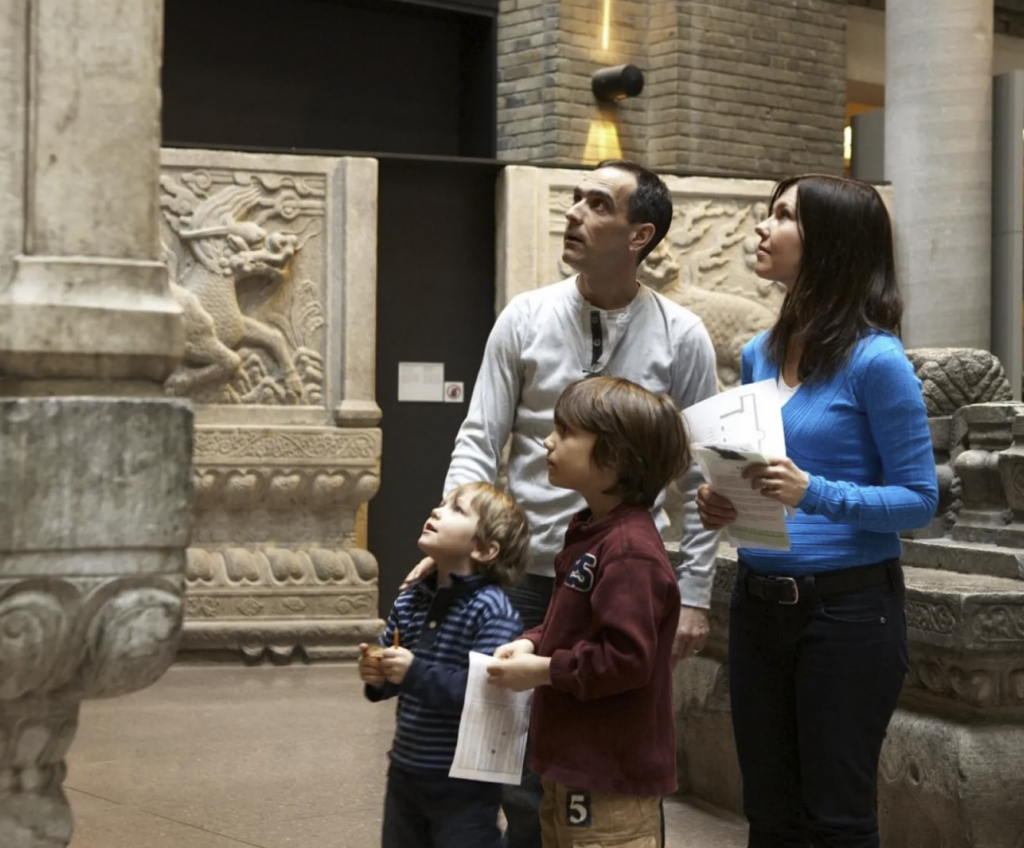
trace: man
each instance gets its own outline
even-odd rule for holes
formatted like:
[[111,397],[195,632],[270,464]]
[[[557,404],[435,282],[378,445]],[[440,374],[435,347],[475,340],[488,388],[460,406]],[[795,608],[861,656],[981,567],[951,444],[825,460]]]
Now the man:
[[[608,159],[581,180],[567,215],[562,260],[578,273],[562,282],[516,296],[499,316],[490,335],[466,419],[458,434],[443,492],[470,481],[496,481],[503,447],[511,435],[507,489],[528,515],[531,536],[528,574],[508,593],[527,630],[541,624],[553,590],[553,557],[562,547],[569,518],[585,505],[577,492],[549,485],[544,438],[552,431],[554,402],[568,385],[588,375],[604,374],[628,379],[654,392],[668,394],[680,410],[715,394],[717,386],[713,345],[699,317],[638,283],[637,267],[666,235],[673,215],[669,189],[654,173],[634,163]],[[695,508],[695,495],[701,474],[692,466],[682,480],[686,503],[680,565],[677,570],[682,606],[673,654],[677,661],[699,652],[707,638],[712,575],[717,534],[703,529]],[[535,775],[527,775],[522,786],[506,788],[503,805],[508,822],[508,848],[540,848],[539,805],[542,791]],[[655,508],[660,527],[666,524],[661,495]],[[409,577],[421,576],[424,562]]]

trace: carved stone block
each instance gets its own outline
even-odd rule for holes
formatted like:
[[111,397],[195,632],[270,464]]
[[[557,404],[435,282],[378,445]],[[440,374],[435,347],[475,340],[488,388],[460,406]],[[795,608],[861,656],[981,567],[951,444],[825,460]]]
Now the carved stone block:
[[345,657],[379,629],[376,560],[356,539],[356,511],[378,491],[381,448],[378,409],[373,399],[376,214],[376,163],[372,160],[165,150],[161,180],[164,242],[176,294],[186,316],[187,349],[182,365],[165,384],[168,393],[188,396],[197,402],[195,531],[188,561],[187,620],[182,645],[187,651],[228,650],[255,661],[264,655],[287,660],[298,649],[310,657]]
[[945,719],[914,710],[900,709],[894,715],[883,747],[878,786],[878,812],[883,844],[897,848],[1020,848],[1024,843],[1024,774],[1019,767],[1024,758],[1024,725],[997,721],[972,722]]
[[988,351],[968,348],[919,348],[906,351],[922,384],[922,393],[929,416],[951,415],[959,408],[974,404],[1005,401],[1012,401],[1012,393],[1003,368],[997,357]]

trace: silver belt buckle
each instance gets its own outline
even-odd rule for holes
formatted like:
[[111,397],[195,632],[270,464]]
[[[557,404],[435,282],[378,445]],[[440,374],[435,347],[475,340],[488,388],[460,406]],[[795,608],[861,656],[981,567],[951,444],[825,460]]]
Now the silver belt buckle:
[[789,577],[776,577],[775,579],[783,583],[791,585],[793,590],[793,600],[779,600],[779,604],[790,605],[796,605],[799,601],[799,587],[795,578]]

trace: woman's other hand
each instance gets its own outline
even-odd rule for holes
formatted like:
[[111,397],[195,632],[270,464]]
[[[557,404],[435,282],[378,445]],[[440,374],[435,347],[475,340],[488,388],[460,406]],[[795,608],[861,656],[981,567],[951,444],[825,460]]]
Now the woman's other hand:
[[803,498],[809,482],[809,476],[787,458],[771,458],[768,465],[752,465],[743,470],[743,476],[751,481],[752,488],[761,493],[764,497],[776,500],[789,507],[798,507]]
[[698,487],[696,501],[700,517],[704,528],[710,530],[718,530],[737,520],[736,512],[731,502],[727,499],[715,493],[708,484],[704,484]]

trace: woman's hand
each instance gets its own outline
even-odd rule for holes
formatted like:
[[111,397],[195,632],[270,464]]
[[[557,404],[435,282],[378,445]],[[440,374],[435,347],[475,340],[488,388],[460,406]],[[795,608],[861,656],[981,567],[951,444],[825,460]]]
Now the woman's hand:
[[809,476],[799,468],[788,458],[771,458],[768,465],[752,465],[743,470],[742,476],[750,480],[753,489],[760,492],[764,497],[778,501],[786,506],[797,507],[803,498],[809,482]]
[[731,502],[727,499],[715,493],[708,484],[704,484],[698,487],[696,501],[700,517],[704,528],[710,530],[718,530],[735,521],[736,517],[736,512]]

